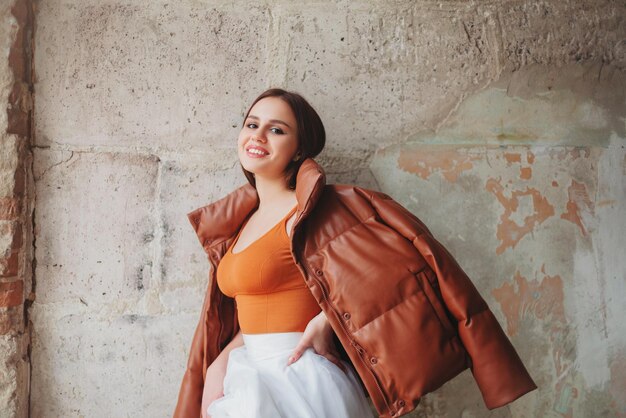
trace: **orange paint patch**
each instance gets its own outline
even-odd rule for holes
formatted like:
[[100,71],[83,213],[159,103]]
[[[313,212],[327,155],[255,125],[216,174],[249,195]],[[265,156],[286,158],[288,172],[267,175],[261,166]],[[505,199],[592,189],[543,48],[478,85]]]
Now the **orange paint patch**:
[[572,180],[571,184],[568,188],[568,194],[569,198],[566,207],[566,211],[561,214],[560,218],[570,221],[579,227],[583,236],[587,236],[587,231],[583,224],[580,214],[581,208],[585,208],[589,213],[594,214],[594,204],[590,199],[588,193],[584,184]]
[[[513,163],[522,163],[521,153],[503,153],[504,157],[507,162],[507,166],[509,166]],[[532,176],[532,167],[520,167],[520,178],[524,180],[529,180]],[[528,163],[532,165],[534,161],[534,154],[529,151],[526,154],[526,159]]]
[[507,161],[509,164],[515,162],[521,162],[521,154],[519,153],[504,153],[504,157]]
[[524,167],[520,168],[520,178],[526,180],[530,179],[532,175],[532,171],[531,167]]
[[573,368],[573,362],[571,358],[571,339],[573,335],[565,315],[563,281],[559,275],[551,276],[545,274],[545,264],[541,269],[544,276],[541,280],[528,280],[516,271],[513,283],[509,282],[491,291],[506,318],[507,326],[506,330],[509,336],[513,336],[519,332],[523,322],[531,321],[540,321],[542,330],[539,339],[548,338],[550,342],[551,352],[556,378],[553,391],[555,395],[553,411],[558,413],[560,417],[572,417],[574,399],[578,397],[579,390],[570,379]]
[[[497,227],[496,235],[501,243],[496,249],[496,254],[502,254],[506,248],[513,248],[524,236],[533,231],[534,227],[544,221],[555,213],[554,208],[548,201],[537,189],[527,187],[526,190],[512,190],[510,199],[504,195],[504,188],[497,179],[490,178],[487,182],[486,189],[495,195],[504,208],[504,212],[500,218],[501,222]],[[524,223],[519,225],[511,219],[512,214],[517,211],[519,204],[519,198],[523,196],[529,196],[532,198],[534,214],[524,217]]]
[[542,320],[556,321],[561,324],[565,324],[563,283],[560,276],[545,276],[540,283],[537,279],[529,281],[518,272],[515,272],[514,283],[505,283],[500,287],[492,290],[492,294],[499,303],[502,311],[507,319],[507,332],[511,337],[518,332],[521,320],[530,316]]
[[410,173],[415,174],[426,180],[435,173],[440,173],[448,182],[456,182],[463,171],[470,170],[473,168],[472,160],[477,160],[481,157],[459,152],[457,147],[449,146],[436,146],[420,145],[419,148],[415,148],[405,147],[400,154],[398,161],[398,167]]

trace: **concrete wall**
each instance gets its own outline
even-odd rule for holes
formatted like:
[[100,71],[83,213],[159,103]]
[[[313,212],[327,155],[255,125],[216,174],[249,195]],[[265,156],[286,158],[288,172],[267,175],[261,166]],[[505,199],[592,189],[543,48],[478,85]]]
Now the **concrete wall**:
[[468,371],[426,398],[412,417],[569,417],[626,416],[626,344],[625,263],[626,176],[625,5],[610,1],[536,1],[471,2],[437,1],[266,2],[37,0],[35,48],[36,100],[34,147],[36,300],[28,312],[33,325],[31,407],[33,417],[171,417],[206,285],[208,263],[185,216],[188,211],[215,200],[244,183],[234,146],[243,114],[252,99],[266,87],[279,86],[303,93],[320,112],[328,133],[328,146],[318,161],[326,168],[329,182],[355,183],[385,191],[416,213],[459,260],[494,310],[541,388],[507,407],[488,412]]

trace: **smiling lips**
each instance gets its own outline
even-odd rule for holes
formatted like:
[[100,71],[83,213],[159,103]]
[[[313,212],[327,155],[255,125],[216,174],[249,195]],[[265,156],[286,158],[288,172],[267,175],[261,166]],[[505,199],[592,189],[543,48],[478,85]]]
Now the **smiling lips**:
[[247,155],[253,158],[260,158],[265,156],[269,154],[266,150],[260,147],[254,146],[252,146],[246,149],[246,151]]

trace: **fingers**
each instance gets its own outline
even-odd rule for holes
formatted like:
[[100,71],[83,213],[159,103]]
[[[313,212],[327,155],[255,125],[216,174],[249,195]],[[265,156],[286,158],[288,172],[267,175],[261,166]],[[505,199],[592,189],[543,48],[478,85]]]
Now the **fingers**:
[[[346,367],[340,358],[338,354],[330,352],[330,351],[323,354],[318,352],[312,347],[313,351],[329,360],[338,367],[345,373],[347,373]],[[302,344],[295,348],[293,354],[289,358],[287,365],[288,366],[292,364],[300,358],[304,352],[308,348]]]
[[324,357],[325,357],[330,361],[336,365],[345,373],[347,373],[346,367],[345,366],[337,355],[329,352],[324,355]]
[[307,348],[302,341],[296,346],[296,347],[293,352],[291,356],[290,356],[287,364],[288,366],[290,365],[299,359],[302,355],[305,349]]

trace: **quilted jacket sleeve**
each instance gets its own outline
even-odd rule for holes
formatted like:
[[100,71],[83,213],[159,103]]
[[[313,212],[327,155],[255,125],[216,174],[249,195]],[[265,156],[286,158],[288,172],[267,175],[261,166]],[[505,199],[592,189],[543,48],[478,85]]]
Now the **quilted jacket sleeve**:
[[484,399],[487,408],[491,409],[502,406],[537,388],[507,336],[484,300],[467,275],[446,248],[436,240],[424,224],[413,214],[385,193],[367,190],[371,203],[381,220],[411,241],[430,267],[436,274],[444,304],[457,321],[459,336],[471,359],[471,370]]

